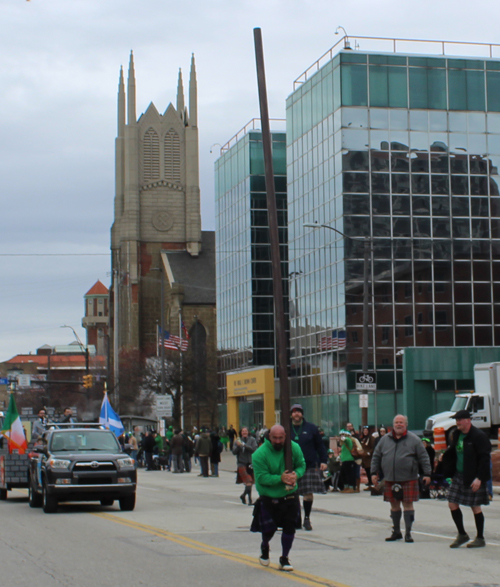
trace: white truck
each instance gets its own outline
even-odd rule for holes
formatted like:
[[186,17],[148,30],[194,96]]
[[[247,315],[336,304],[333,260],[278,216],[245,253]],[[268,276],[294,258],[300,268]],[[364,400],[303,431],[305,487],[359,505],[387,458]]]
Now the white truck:
[[427,419],[424,434],[429,435],[437,428],[444,428],[448,443],[451,436],[456,429],[456,422],[452,417],[458,410],[467,409],[471,414],[471,419],[475,427],[483,429],[485,433],[496,437],[500,422],[499,388],[500,384],[500,362],[494,362],[474,365],[474,390],[469,393],[461,393],[457,394],[449,411],[442,412],[431,416]]

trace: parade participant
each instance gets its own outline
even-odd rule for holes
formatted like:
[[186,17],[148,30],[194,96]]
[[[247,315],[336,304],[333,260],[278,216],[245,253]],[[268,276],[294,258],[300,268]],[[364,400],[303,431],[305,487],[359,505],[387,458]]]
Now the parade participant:
[[60,423],[78,423],[77,419],[73,416],[72,408],[67,406],[64,410],[63,414],[63,418]]
[[245,486],[244,492],[240,497],[242,503],[246,505],[246,497],[248,494],[248,505],[252,505],[252,486],[254,482],[252,463],[252,455],[258,447],[256,439],[250,436],[247,428],[245,427],[240,430],[240,437],[234,441],[232,452],[237,458],[237,478],[236,483],[243,483]]
[[303,526],[306,531],[312,531],[310,519],[313,501],[313,494],[316,493],[322,494],[326,493],[325,487],[323,481],[322,472],[327,469],[328,455],[317,426],[305,420],[302,406],[299,404],[294,404],[291,408],[291,436],[292,440],[298,443],[302,450],[306,464],[306,471],[304,475],[300,480],[298,484],[298,493],[303,496],[304,519]]
[[372,481],[375,486],[379,480],[378,472],[382,467],[385,479],[384,501],[391,502],[391,516],[393,523],[393,532],[385,541],[395,541],[403,538],[400,527],[402,513],[400,508],[403,503],[405,528],[405,542],[410,543],[414,542],[411,533],[412,524],[414,520],[414,507],[413,503],[419,499],[418,472],[420,465],[424,473],[424,482],[427,486],[431,480],[431,468],[428,455],[419,438],[408,430],[408,419],[402,415],[398,415],[394,418],[393,430],[381,438],[374,451],[371,465]]
[[[449,548],[457,548],[468,541],[467,548],[475,548],[487,546],[483,535],[484,525],[484,515],[481,508],[482,505],[489,505],[489,498],[487,492],[487,483],[490,478],[490,464],[491,442],[483,431],[473,426],[471,422],[471,415],[468,410],[459,410],[453,417],[456,421],[457,429],[454,433],[450,447],[443,455],[443,466],[445,477],[452,477],[452,481],[448,496],[449,507],[458,532],[457,536]],[[474,516],[477,533],[476,538],[469,543],[469,537],[465,530],[460,505],[471,507]]]
[[270,549],[269,544],[277,529],[282,527],[282,554],[279,560],[279,569],[285,571],[294,571],[288,557],[293,543],[296,527],[300,525],[300,504],[297,489],[297,482],[305,473],[306,465],[302,451],[297,443],[291,442],[292,459],[293,467],[291,471],[285,470],[285,457],[284,450],[286,434],[283,426],[276,424],[271,429],[269,433],[269,439],[264,439],[263,444],[253,453],[253,464],[256,487],[260,497],[254,510],[254,522],[251,529],[262,533],[261,554],[259,561],[264,567],[270,564],[269,553]]
[[38,419],[33,423],[32,434],[32,441],[37,442],[42,436],[46,429],[47,421],[46,414],[46,410],[42,408],[39,411],[38,415]]
[[341,448],[340,452],[341,474],[342,493],[354,493],[356,485],[356,466],[354,457],[352,453],[354,442],[347,430],[341,430],[339,439]]

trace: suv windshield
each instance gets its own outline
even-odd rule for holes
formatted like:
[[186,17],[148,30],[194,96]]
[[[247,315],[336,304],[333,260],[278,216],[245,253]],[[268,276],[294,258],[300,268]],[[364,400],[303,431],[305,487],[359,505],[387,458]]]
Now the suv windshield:
[[67,431],[54,432],[51,439],[50,450],[54,452],[60,451],[83,452],[97,451],[110,452],[121,452],[120,446],[114,435],[110,431],[87,430],[73,430]]

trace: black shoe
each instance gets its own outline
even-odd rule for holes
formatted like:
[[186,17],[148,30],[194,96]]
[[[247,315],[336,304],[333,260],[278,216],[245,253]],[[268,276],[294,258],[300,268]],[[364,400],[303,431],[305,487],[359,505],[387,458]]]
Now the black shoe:
[[241,495],[240,496],[240,500],[242,501],[243,505],[246,505],[246,501],[245,496],[247,494],[243,494]]
[[389,542],[392,541],[400,540],[404,537],[403,536],[401,532],[394,532],[394,530],[390,537],[389,537],[384,540]]
[[248,505],[250,506],[254,505],[253,500],[252,502],[251,498],[249,498]]
[[454,541],[450,544],[450,548],[458,548],[462,545],[468,542],[470,539],[468,534],[462,534],[458,533],[457,536]]
[[405,535],[404,539],[406,543],[413,543],[414,541],[414,539],[412,537],[410,532],[407,532]]
[[291,565],[289,560],[288,557],[280,557],[279,560],[279,570],[281,570],[289,572],[294,570],[293,566]]
[[466,547],[469,548],[474,548],[485,547],[486,545],[485,539],[476,537],[473,541],[469,542]]
[[269,553],[270,549],[269,545],[265,546],[261,543],[261,555],[259,559],[260,564],[264,566],[269,566],[270,562],[269,557]]
[[308,517],[305,517],[304,520],[303,524],[304,530],[308,531],[312,531],[312,526]]

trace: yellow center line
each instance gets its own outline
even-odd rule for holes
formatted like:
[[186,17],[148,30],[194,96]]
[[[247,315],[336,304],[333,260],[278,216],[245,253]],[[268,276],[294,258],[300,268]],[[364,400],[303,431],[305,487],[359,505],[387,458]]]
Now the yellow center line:
[[255,558],[220,548],[177,534],[155,527],[125,519],[113,514],[105,513],[92,513],[97,517],[160,537],[185,547],[242,564],[270,573],[281,578],[286,578],[296,582],[314,587],[351,587],[347,585],[300,571],[295,571],[291,573],[286,573],[277,569],[277,567],[263,567]]

